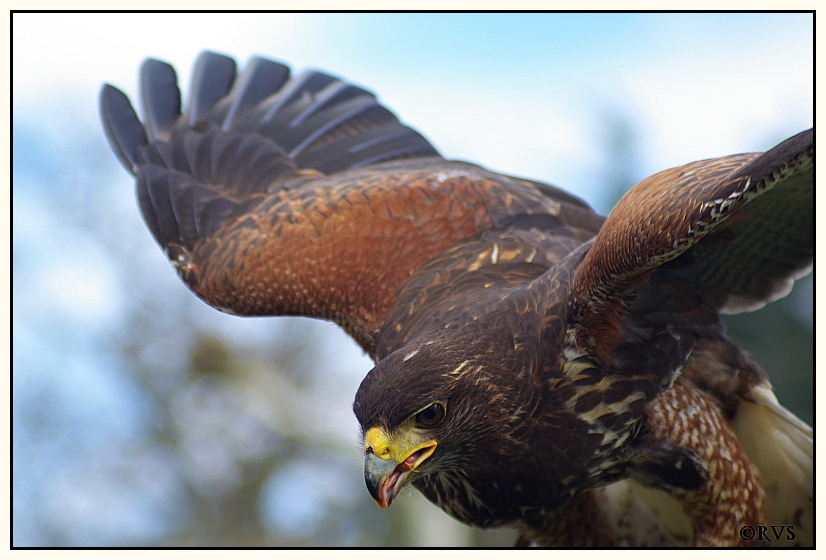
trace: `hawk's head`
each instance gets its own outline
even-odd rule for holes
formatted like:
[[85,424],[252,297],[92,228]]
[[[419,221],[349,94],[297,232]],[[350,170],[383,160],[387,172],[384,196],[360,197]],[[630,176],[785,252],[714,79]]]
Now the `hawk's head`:
[[[484,484],[476,473],[490,474],[489,465],[502,460],[510,461],[530,451],[517,444],[505,452],[501,434],[513,431],[523,420],[514,402],[519,391],[502,391],[501,384],[485,362],[469,354],[454,357],[444,340],[430,340],[408,346],[387,356],[366,377],[357,393],[354,408],[362,428],[365,458],[365,481],[372,496],[381,507],[388,507],[404,485],[413,481],[430,498],[449,510],[467,509],[479,500]],[[453,495],[449,497],[426,492],[427,480]],[[459,518],[477,515],[467,512]],[[442,485],[437,481],[450,481]]]
[[530,332],[531,321],[524,321],[520,330],[502,326],[493,316],[488,324],[473,323],[477,328],[449,328],[435,336],[423,336],[386,356],[365,378],[356,395],[354,410],[362,428],[365,458],[365,481],[371,494],[380,507],[388,507],[404,485],[411,482],[430,499],[460,520],[482,526],[528,516],[556,506],[564,497],[548,478],[561,480],[570,472],[565,465],[547,465],[542,462],[558,453],[546,453],[550,447],[559,447],[559,455],[569,456],[571,448],[584,444],[569,435],[536,440],[536,435],[547,430],[567,432],[569,417],[549,415],[547,405],[555,403],[539,381],[538,333]]

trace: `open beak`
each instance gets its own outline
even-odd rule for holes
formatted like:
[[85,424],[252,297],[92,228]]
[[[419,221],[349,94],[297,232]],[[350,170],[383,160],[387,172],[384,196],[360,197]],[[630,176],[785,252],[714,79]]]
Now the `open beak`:
[[[372,430],[367,433],[366,441],[364,471],[365,482],[369,492],[379,507],[388,508],[403,486],[413,478],[419,465],[432,455],[436,447],[436,442],[429,441],[408,450],[395,450],[386,444],[387,438],[383,437],[383,431],[380,437],[372,437],[378,434]],[[401,461],[397,461],[397,457],[404,457]]]

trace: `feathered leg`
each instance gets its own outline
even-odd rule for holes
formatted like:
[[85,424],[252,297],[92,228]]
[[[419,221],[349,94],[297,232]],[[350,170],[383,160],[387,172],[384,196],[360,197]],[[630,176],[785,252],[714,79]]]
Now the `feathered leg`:
[[673,496],[679,501],[692,523],[694,546],[736,547],[758,544],[741,536],[741,528],[765,525],[764,494],[758,482],[758,472],[741,448],[731,425],[712,396],[696,388],[690,381],[679,377],[672,387],[657,398],[647,408],[647,429],[654,439],[669,445],[692,450],[700,460],[707,480],[706,484],[697,491],[674,491]]

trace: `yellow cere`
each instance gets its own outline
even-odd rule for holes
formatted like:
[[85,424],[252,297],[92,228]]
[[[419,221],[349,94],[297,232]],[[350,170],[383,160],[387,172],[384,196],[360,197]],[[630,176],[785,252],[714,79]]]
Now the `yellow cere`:
[[405,421],[396,432],[389,434],[381,427],[372,427],[365,432],[365,452],[369,447],[378,458],[385,460],[391,460],[397,463],[402,463],[411,455],[424,448],[432,448],[427,452],[422,454],[415,463],[414,468],[431,455],[438,443],[434,440],[424,438],[425,434],[419,430],[414,428],[411,421]]

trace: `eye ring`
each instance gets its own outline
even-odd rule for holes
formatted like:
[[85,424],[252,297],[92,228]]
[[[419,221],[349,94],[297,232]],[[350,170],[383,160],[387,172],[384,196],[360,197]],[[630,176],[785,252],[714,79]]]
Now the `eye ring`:
[[437,401],[432,403],[423,409],[416,413],[414,418],[417,427],[427,429],[436,427],[444,420],[446,413],[445,405],[441,402]]

